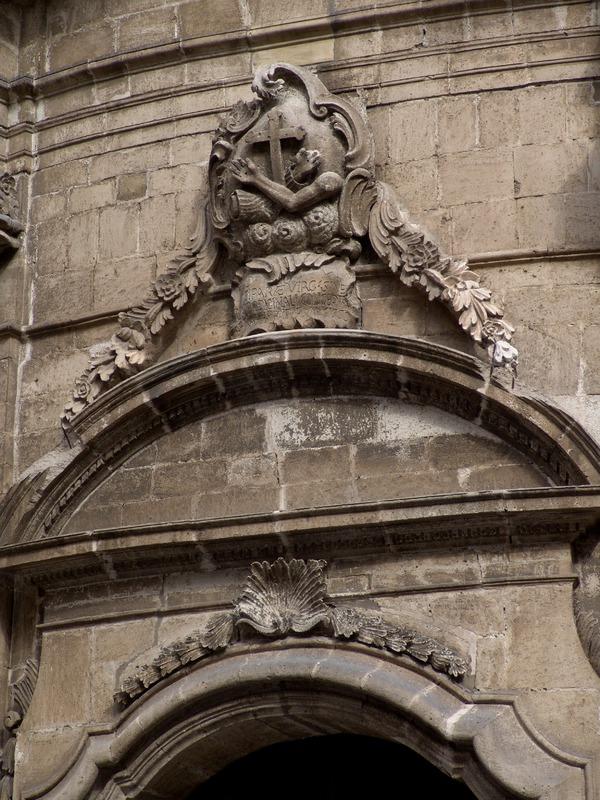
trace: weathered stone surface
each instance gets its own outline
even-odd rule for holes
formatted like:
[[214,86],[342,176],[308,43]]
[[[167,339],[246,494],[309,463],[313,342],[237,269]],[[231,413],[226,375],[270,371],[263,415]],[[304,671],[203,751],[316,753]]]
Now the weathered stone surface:
[[[52,3],[5,3],[0,10],[0,172],[15,176],[22,235],[0,257],[0,495],[0,537],[13,527],[4,510],[17,509],[18,531],[38,531],[38,540],[1,546],[0,681],[4,716],[19,710],[14,687],[29,657],[39,664],[39,680],[24,719],[4,721],[1,797],[82,800],[91,792],[81,775],[100,774],[94,790],[179,800],[232,758],[281,739],[341,731],[404,740],[448,773],[470,775],[476,795],[596,800],[583,776],[597,773],[600,647],[596,489],[567,486],[560,464],[596,464],[600,429],[598,334],[599,88],[594,66],[598,17],[594,2],[455,4],[243,0],[63,0]],[[415,226],[437,236],[441,252],[466,259],[509,312],[521,358],[516,383],[468,356],[482,353],[461,331],[450,311],[399,281],[361,233],[362,254],[351,265],[362,353],[342,377],[348,343],[326,356],[328,331],[304,331],[276,352],[269,334],[244,340],[243,359],[235,351],[236,312],[229,284],[240,265],[237,258],[214,274],[201,299],[182,308],[177,327],[153,335],[153,366],[103,396],[102,414],[64,435],[57,424],[62,404],[92,351],[115,335],[117,312],[143,302],[152,283],[189,244],[207,196],[213,133],[238,99],[251,102],[251,73],[271,60],[309,66],[329,99],[362,105],[375,141],[369,176],[392,185]],[[123,679],[152,653],[201,631],[240,596],[252,560],[276,562],[277,557],[328,560],[326,587],[331,602],[420,632],[462,655],[470,668],[460,687],[416,660],[403,670],[403,655],[380,658],[372,643],[314,638],[247,639],[169,674],[122,716],[112,700]],[[343,177],[349,142],[326,121],[317,148]],[[321,123],[301,102],[292,113],[283,103],[286,127],[303,127],[311,138]],[[258,141],[250,156],[269,174],[270,143]],[[63,501],[64,509],[56,537],[42,538],[45,523]],[[299,139],[283,140],[284,165],[299,151]],[[275,285],[262,279],[263,294],[278,294],[295,276]],[[411,338],[396,351],[379,334]],[[137,763],[122,756],[117,742],[129,741]],[[496,421],[499,382],[509,399]],[[169,369],[172,392],[165,401],[161,386]],[[166,741],[177,741],[180,755],[167,756]],[[551,432],[549,442],[539,435],[541,416]],[[386,357],[373,366],[372,344]],[[267,303],[258,328],[268,329]],[[461,390],[448,388],[460,371]]]

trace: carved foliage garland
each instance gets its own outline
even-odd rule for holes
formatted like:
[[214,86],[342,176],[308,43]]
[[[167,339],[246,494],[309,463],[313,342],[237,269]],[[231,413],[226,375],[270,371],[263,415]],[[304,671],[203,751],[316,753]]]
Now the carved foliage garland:
[[213,274],[218,269],[220,285],[230,288],[236,317],[229,332],[234,336],[299,327],[359,327],[360,309],[353,266],[367,243],[402,282],[445,304],[456,318],[459,326],[476,342],[488,348],[493,367],[517,367],[518,353],[510,342],[515,329],[503,319],[503,311],[465,261],[448,256],[405,214],[391,187],[375,178],[372,136],[366,121],[366,113],[343,97],[331,94],[313,73],[285,63],[258,68],[252,86],[257,99],[237,102],[215,130],[208,168],[208,196],[204,222],[187,251],[174,259],[167,271],[152,284],[144,301],[120,316],[120,327],[109,342],[93,353],[88,368],[76,382],[73,398],[63,413],[63,423],[67,425],[106,388],[146,366],[155,354],[154,338],[199,289],[215,285]]
[[466,261],[453,259],[441,253],[438,246],[408,220],[407,216],[401,209],[392,188],[385,183],[377,182],[375,197],[369,218],[369,235],[371,243],[376,252],[405,285],[417,287],[426,293],[429,300],[439,299],[455,313],[461,328],[477,342],[488,346],[492,363],[496,366],[508,365],[516,368],[518,356],[517,350],[509,343],[515,330],[503,318],[503,311],[497,303],[492,301],[490,290],[481,286],[479,276],[470,270]]
[[122,682],[120,689],[115,695],[115,701],[125,707],[154,684],[188,664],[226,648],[243,637],[245,628],[249,628],[264,637],[280,638],[314,632],[328,635],[335,639],[352,640],[398,655],[406,655],[458,680],[467,673],[467,664],[458,654],[431,638],[420,634],[411,629],[390,624],[380,616],[349,607],[339,607],[326,601],[325,560],[278,559],[274,562],[253,562],[243,592],[235,602],[232,610],[213,616],[206,627],[162,649],[156,658],[138,668]]
[[196,292],[200,285],[204,291],[214,283],[210,271],[216,263],[218,252],[209,228],[204,218],[187,251],[173,259],[167,272],[159,276],[151,286],[143,302],[119,316],[120,326],[107,345],[102,346],[91,357],[89,366],[76,381],[72,399],[66,406],[62,416],[63,423],[69,422],[104,390],[122,378],[135,373],[152,359],[152,337],[160,331],[168,320],[173,319],[174,312],[180,310]]

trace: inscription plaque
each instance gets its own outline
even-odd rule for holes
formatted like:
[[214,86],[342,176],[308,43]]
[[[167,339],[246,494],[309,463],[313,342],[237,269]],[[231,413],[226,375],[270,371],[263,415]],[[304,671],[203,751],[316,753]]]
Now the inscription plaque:
[[360,318],[360,305],[356,291],[354,273],[344,260],[336,259],[319,267],[311,269],[299,267],[299,271],[285,275],[275,282],[266,274],[252,269],[245,271],[233,292],[236,315],[235,335],[243,336],[258,332],[299,327],[336,327],[345,328],[355,326]]

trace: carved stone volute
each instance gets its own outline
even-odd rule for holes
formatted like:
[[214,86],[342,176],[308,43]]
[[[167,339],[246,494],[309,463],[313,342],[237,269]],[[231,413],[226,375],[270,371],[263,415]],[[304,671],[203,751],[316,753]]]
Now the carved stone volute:
[[5,253],[18,249],[20,246],[20,241],[19,237],[24,228],[22,224],[19,220],[19,208],[17,196],[17,183],[15,177],[6,173],[0,174],[0,257]]

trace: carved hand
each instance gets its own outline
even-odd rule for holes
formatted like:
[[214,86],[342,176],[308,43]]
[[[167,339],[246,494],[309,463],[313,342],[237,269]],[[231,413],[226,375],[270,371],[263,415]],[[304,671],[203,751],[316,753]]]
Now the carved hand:
[[290,171],[293,178],[296,182],[301,183],[305,182],[315,171],[320,166],[321,158],[318,150],[308,150],[305,148],[301,148],[293,159]]
[[230,161],[230,170],[237,180],[244,184],[255,184],[259,170],[256,164],[251,159],[241,158]]

